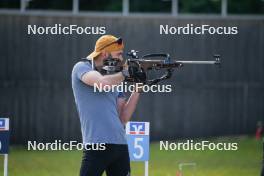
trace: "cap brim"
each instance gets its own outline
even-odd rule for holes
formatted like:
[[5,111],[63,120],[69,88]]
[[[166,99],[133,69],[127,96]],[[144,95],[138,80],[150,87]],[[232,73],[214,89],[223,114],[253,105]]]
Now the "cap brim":
[[97,52],[95,51],[93,52],[89,55],[86,57],[89,59],[93,59],[98,56],[101,52]]

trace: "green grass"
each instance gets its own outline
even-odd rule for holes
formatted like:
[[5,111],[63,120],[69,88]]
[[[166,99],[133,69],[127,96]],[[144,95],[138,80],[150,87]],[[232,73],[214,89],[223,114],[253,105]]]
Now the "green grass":
[[[159,143],[152,143],[149,163],[150,171],[149,176],[175,176],[178,169],[178,164],[182,162],[195,162],[197,165],[194,176],[258,176],[260,173],[262,154],[262,145],[261,141],[256,141],[254,138],[245,137],[208,139],[206,139],[212,142],[237,142],[239,149],[236,151],[179,151],[159,151]],[[14,176],[78,176],[82,152],[80,151],[27,151],[24,147],[12,146],[10,150],[9,161],[9,175]],[[133,176],[144,176],[144,171],[143,163],[138,163],[132,162],[131,164]],[[190,167],[186,167],[184,176],[190,176],[192,171]],[[3,168],[2,163],[0,166],[0,175],[2,174]],[[3,164],[3,156],[0,160]]]

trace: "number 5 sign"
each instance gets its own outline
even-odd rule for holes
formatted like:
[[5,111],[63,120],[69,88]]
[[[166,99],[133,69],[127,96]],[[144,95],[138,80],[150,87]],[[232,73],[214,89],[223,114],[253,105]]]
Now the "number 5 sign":
[[126,125],[126,132],[128,145],[129,149],[129,154],[131,162],[132,161],[145,161],[145,176],[149,175],[148,174],[148,170],[149,150],[149,122],[128,122]]

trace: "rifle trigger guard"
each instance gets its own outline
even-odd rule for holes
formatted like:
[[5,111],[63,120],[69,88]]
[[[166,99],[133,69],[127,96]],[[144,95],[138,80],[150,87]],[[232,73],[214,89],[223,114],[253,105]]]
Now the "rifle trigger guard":
[[168,69],[167,69],[166,73],[164,75],[159,78],[153,79],[151,80],[147,80],[147,85],[152,85],[156,84],[161,81],[171,78],[173,70],[172,68]]

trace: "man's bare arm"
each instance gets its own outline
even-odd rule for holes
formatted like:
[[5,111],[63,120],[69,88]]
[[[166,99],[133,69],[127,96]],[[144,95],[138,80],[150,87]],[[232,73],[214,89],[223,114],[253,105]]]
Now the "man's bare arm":
[[124,79],[124,77],[121,72],[116,73],[111,75],[103,75],[96,71],[91,71],[84,74],[81,79],[85,84],[92,86],[97,85],[101,85],[103,87],[107,85],[109,86],[116,85],[120,84]]
[[124,124],[126,124],[130,119],[136,108],[137,103],[139,99],[139,96],[140,94],[136,92],[133,92],[128,100],[129,101],[125,101],[125,99],[121,98],[118,99],[118,106],[120,117],[121,122]]

